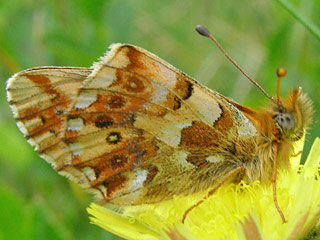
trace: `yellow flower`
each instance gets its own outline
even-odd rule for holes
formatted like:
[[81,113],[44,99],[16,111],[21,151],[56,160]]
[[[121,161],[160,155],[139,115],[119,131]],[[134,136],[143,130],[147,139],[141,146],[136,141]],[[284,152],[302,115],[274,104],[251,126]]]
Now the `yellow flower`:
[[[287,219],[287,223],[283,223],[274,205],[272,187],[263,185],[258,182],[248,185],[242,182],[238,185],[230,184],[220,187],[216,193],[211,196],[189,213],[184,224],[180,223],[185,210],[202,199],[205,193],[200,193],[185,197],[175,197],[171,200],[155,204],[148,204],[136,206],[114,207],[108,206],[104,207],[93,203],[88,210],[91,222],[114,234],[126,239],[189,239],[298,239],[306,235],[312,228],[318,224],[320,213],[320,183],[318,174],[320,158],[320,139],[317,138],[314,143],[304,166],[299,165],[300,158],[291,159],[293,171],[285,174],[278,173],[277,184],[277,194],[279,205]],[[303,143],[295,149],[302,149]]]

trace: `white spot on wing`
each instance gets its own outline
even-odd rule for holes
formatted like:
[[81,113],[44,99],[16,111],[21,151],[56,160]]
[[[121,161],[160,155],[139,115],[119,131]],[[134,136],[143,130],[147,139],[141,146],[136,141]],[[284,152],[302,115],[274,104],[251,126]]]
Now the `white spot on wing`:
[[83,152],[83,148],[81,144],[79,143],[71,143],[70,142],[69,147],[73,155],[79,155]]
[[19,121],[16,122],[16,123],[21,132],[25,135],[29,134],[28,133],[28,132],[23,122]]
[[145,181],[146,180],[149,173],[147,170],[136,169],[135,172],[136,179],[134,181],[131,187],[130,191],[132,192],[138,189],[142,188]]
[[204,94],[204,90],[201,89],[197,87],[195,87],[190,98],[186,100],[187,104],[191,106],[198,114],[197,115],[205,122],[209,125],[212,126],[215,121],[221,116],[222,112],[222,111],[219,106],[219,105],[210,94],[209,95],[210,91],[211,90],[207,89],[208,93]]
[[106,88],[110,86],[113,82],[117,80],[116,74],[116,70],[112,68],[105,66],[102,65],[94,74],[90,76],[92,79],[86,86],[86,88],[91,88],[89,87],[96,88]]
[[107,194],[107,190],[105,186],[101,185],[100,185],[96,188],[100,189],[103,195],[104,198]]
[[[174,88],[175,85],[177,80],[177,76],[175,72],[171,70],[168,69],[167,66],[162,65],[164,64],[157,63],[157,66],[160,72],[159,77],[155,76],[153,77],[157,78],[158,81],[161,82],[165,81],[166,82],[166,86],[170,88]],[[160,80],[159,78],[160,76]]]
[[151,102],[155,103],[164,102],[167,98],[168,90],[167,90],[163,87],[157,84],[153,83],[152,86],[154,89],[154,93],[153,93],[151,98]]
[[43,124],[41,119],[37,117],[34,118],[29,120],[25,120],[24,125],[25,123],[25,127],[29,129],[29,131],[30,131],[38,126],[42,125]]
[[237,122],[241,123],[240,124],[238,127],[238,135],[241,137],[251,137],[257,135],[257,131],[252,122],[237,108],[233,105],[229,103],[228,103],[229,105],[236,114]]
[[84,167],[86,168],[82,168],[81,171],[87,176],[90,181],[92,181],[96,180],[96,175],[94,170],[90,167]]
[[241,124],[238,129],[238,135],[241,136],[249,136],[247,137],[253,136],[257,134],[257,130],[256,129],[250,120],[245,117],[244,117],[241,122]]
[[217,156],[209,156],[206,158],[206,162],[207,161],[211,163],[218,163],[223,161],[223,159]]
[[194,165],[188,162],[187,159],[187,158],[190,153],[186,151],[176,151],[175,153],[174,151],[173,157],[181,166],[189,169],[192,168],[194,168]]
[[95,93],[91,92],[83,92],[82,94],[81,92],[77,99],[77,101],[74,107],[76,109],[82,109],[86,108],[96,101],[97,99],[97,95]]
[[159,135],[159,138],[163,141],[171,146],[176,147],[180,143],[181,139],[181,131],[183,128],[191,126],[192,124],[191,122],[188,122],[184,123],[163,125],[163,129]]
[[78,131],[82,129],[84,125],[83,123],[83,119],[79,118],[74,118],[76,119],[70,119],[68,120],[68,124],[67,131]]

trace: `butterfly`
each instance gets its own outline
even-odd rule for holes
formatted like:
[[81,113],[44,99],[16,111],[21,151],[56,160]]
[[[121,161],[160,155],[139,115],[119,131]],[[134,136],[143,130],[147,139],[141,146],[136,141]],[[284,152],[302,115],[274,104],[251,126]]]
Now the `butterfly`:
[[258,110],[241,105],[204,86],[155,55],[139,47],[127,44],[113,44],[105,55],[90,68],[66,67],[41,67],[29,69],[15,74],[7,81],[7,97],[19,129],[38,154],[53,166],[58,173],[69,178],[85,189],[93,193],[98,200],[119,205],[133,205],[158,202],[171,198],[175,195],[182,196],[206,190],[226,182],[237,182],[243,180],[249,183],[258,180],[265,182],[273,181],[274,170],[289,168],[289,159],[293,152],[292,144],[302,137],[312,118],[312,102],[300,89],[293,89],[285,98],[270,102],[269,106]]

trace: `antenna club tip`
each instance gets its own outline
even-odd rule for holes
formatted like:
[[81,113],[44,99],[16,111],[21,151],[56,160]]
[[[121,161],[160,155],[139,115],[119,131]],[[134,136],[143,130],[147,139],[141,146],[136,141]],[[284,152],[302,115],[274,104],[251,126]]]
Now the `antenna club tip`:
[[277,71],[277,76],[280,77],[284,77],[286,74],[286,70],[283,68],[278,68]]
[[205,27],[201,25],[197,25],[196,28],[195,28],[198,33],[203,36],[208,37],[209,37],[210,33],[208,29]]

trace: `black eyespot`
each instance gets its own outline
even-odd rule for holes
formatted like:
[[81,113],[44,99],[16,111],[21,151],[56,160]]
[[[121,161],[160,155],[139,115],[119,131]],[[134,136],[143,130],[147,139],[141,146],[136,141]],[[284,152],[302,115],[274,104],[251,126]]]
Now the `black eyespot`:
[[106,115],[101,115],[103,116],[98,116],[95,120],[95,126],[99,128],[107,128],[113,125],[114,124],[114,120],[110,117]]
[[111,132],[107,137],[106,139],[108,143],[113,144],[117,144],[120,140],[121,142],[121,137],[120,133],[116,132]]

